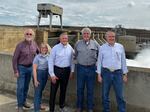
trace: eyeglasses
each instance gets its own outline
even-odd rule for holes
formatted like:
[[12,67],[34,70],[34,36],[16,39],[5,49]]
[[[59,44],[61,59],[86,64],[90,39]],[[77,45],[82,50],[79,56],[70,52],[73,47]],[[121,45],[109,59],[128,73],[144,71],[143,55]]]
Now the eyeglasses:
[[32,33],[26,33],[26,35],[28,35],[32,36]]

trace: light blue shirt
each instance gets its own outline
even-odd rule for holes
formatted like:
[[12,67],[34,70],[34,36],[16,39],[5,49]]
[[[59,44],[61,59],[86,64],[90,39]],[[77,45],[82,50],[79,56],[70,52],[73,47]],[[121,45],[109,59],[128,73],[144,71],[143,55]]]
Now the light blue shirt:
[[32,63],[37,65],[37,69],[41,70],[45,70],[48,69],[48,59],[49,55],[48,54],[46,55],[45,55],[40,54],[36,55],[33,61],[34,62]]
[[126,64],[126,60],[124,48],[121,44],[117,43],[114,44],[114,46],[112,46],[107,43],[106,43],[100,47],[98,58],[97,67],[97,73],[100,74],[101,74],[101,67],[104,67],[105,68],[117,70],[118,69],[122,69],[124,75],[125,74],[129,71],[128,70]]
[[63,67],[71,67],[71,72],[74,72],[74,68],[73,59],[74,51],[72,47],[71,48],[70,44],[68,44],[65,46],[62,44],[60,43],[56,45],[52,48],[50,56],[48,60],[48,62],[49,72],[50,76],[55,76],[54,71],[54,66]]

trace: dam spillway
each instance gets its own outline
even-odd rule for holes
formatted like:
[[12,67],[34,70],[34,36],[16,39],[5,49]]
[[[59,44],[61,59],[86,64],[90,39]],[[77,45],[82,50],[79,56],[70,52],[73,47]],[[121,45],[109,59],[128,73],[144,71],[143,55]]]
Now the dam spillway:
[[[14,26],[1,26],[0,29],[0,35],[1,33],[0,41],[1,45],[0,50],[0,65],[1,63],[0,70],[0,90],[3,91],[7,91],[5,92],[16,94],[16,80],[13,76],[12,63],[12,59],[13,51],[17,43],[23,39],[23,35],[24,29],[29,27],[29,26],[18,27]],[[128,66],[129,71],[128,76],[128,81],[125,85],[124,83],[125,89],[124,88],[125,94],[125,98],[127,102],[127,112],[150,112],[150,94],[149,96],[150,90],[149,91],[150,85],[150,69],[148,68],[136,67],[132,66]],[[67,94],[67,98],[66,103],[67,101],[67,106],[70,107],[75,108],[76,102],[76,76],[73,81],[69,82],[68,90]],[[95,104],[95,112],[97,112],[101,111],[101,84],[97,83],[97,80],[95,83],[96,87],[95,88],[95,96],[94,100]],[[37,32],[36,39],[38,41],[48,41],[48,33],[46,30]],[[111,94],[111,102],[112,112],[116,112],[116,107],[115,98],[113,90],[112,90],[110,96]],[[44,92],[44,98],[45,100],[49,100],[49,96],[50,92],[49,90],[50,86],[50,82],[48,80],[47,86]],[[32,100],[34,93],[34,88],[31,82],[29,95]],[[74,32],[70,29],[71,33],[75,35],[82,28],[76,29],[74,27]],[[36,32],[36,27],[34,26],[30,26],[31,29],[32,27]],[[50,33],[54,35],[58,34],[54,31]],[[101,31],[105,31],[109,29],[104,29]],[[57,102],[58,104],[58,99]]]

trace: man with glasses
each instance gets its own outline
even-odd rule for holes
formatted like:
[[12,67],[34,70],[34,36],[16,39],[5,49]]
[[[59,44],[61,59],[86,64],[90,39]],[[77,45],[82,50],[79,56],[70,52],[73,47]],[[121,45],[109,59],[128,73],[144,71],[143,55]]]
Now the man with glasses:
[[27,104],[26,100],[29,87],[30,79],[31,79],[32,69],[32,63],[35,56],[39,51],[38,47],[34,40],[34,35],[35,37],[34,31],[31,29],[26,29],[24,33],[24,37],[25,39],[19,43],[16,47],[13,57],[12,63],[13,65],[14,75],[17,79],[17,98],[18,108],[18,112],[23,112],[23,107],[28,108],[30,108],[30,106],[31,105]]

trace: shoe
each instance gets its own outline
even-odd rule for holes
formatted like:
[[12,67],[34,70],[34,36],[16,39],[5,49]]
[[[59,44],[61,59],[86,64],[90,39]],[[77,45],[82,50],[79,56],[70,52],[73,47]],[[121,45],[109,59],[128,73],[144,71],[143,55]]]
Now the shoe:
[[31,105],[26,102],[25,102],[23,106],[25,108],[31,108]]
[[18,107],[17,112],[23,112],[23,108],[22,107]]
[[93,110],[88,110],[88,112],[93,112]]
[[60,108],[60,112],[68,112],[67,108]]
[[46,106],[42,105],[40,105],[40,110],[46,110]]
[[79,108],[75,111],[78,112],[82,112],[82,109]]

